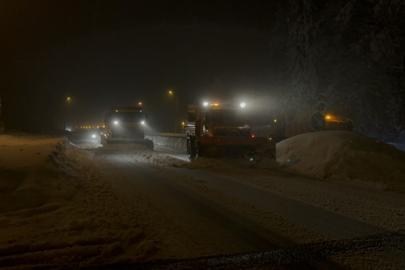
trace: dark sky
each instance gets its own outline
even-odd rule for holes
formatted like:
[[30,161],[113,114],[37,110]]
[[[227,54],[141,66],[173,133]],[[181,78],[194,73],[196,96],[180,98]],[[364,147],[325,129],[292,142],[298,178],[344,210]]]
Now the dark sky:
[[[100,124],[110,105],[133,105],[140,101],[144,103],[152,124],[160,131],[170,131],[174,117],[174,99],[166,94],[170,88],[178,95],[181,119],[185,117],[187,103],[198,103],[205,98],[231,98],[247,96],[253,91],[265,88],[268,68],[268,43],[276,5],[273,1],[87,1],[0,0],[0,52],[1,68],[0,95],[3,105],[3,116],[12,127],[27,127],[43,119],[43,123],[57,122],[61,115],[66,115],[71,125]],[[72,103],[66,108],[66,96],[72,96]]]

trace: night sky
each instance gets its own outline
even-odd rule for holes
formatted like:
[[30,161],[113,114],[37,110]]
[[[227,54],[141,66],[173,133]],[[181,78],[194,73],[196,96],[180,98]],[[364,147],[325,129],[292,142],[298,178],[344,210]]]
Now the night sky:
[[[185,119],[188,103],[199,103],[204,99],[246,99],[255,91],[268,91],[268,74],[271,63],[268,58],[270,33],[277,4],[273,1],[85,1],[0,0],[0,56],[1,62],[0,91],[3,107],[3,117],[9,128],[25,131],[45,130],[59,126],[64,117],[70,126],[101,123],[110,105],[134,105],[140,101],[144,102],[144,109],[149,115],[150,123],[156,131],[173,131],[175,100],[166,93],[171,89],[179,98],[179,121]],[[67,105],[66,96],[72,97],[71,103]]]

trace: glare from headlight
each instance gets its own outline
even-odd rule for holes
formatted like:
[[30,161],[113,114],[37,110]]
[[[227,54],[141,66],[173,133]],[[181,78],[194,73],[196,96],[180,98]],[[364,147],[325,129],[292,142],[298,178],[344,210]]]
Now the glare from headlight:
[[203,106],[206,107],[210,104],[207,102],[203,102]]
[[141,124],[144,125],[145,125],[145,121],[141,121]]
[[114,124],[117,125],[118,125],[118,121],[114,121]]
[[94,134],[90,137],[95,138],[96,138],[96,135]]
[[240,102],[240,107],[243,108],[247,105],[245,104],[247,103],[243,102],[241,104]]

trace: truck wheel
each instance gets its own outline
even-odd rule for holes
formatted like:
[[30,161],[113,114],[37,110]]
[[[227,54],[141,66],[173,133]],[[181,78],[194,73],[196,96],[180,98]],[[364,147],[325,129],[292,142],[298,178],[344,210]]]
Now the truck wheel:
[[191,138],[188,138],[187,141],[187,153],[190,160],[193,161],[196,159],[197,154],[197,150],[195,142],[195,140]]

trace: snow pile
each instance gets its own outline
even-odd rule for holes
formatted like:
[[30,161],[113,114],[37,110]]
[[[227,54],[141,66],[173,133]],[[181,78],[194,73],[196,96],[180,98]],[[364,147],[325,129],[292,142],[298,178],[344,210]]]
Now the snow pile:
[[[252,161],[246,159],[238,158],[212,158],[200,157],[193,161],[186,161],[173,157],[151,153],[152,154],[145,156],[144,154],[142,157],[150,158],[151,162],[160,166],[167,166],[180,168],[197,169],[219,169],[231,170],[234,168],[263,168],[270,169],[277,168],[278,164],[273,160],[266,158],[260,162]],[[138,159],[139,161],[139,156],[134,155]]]
[[360,180],[370,182],[390,190],[395,190],[401,192],[405,192],[405,153],[392,146],[377,140],[354,132],[338,131],[330,131],[328,132],[317,132],[304,134],[287,139],[277,144],[277,161],[281,166],[282,170],[288,172],[322,179],[326,178],[333,179]]
[[186,151],[186,145],[187,139],[186,137],[170,136],[163,136],[149,135],[145,137],[152,140],[154,140],[153,141],[155,145],[169,147],[175,149],[182,150]]
[[0,145],[1,149],[0,154],[0,213],[25,209],[42,206],[53,201],[69,198],[72,190],[63,188],[63,182],[58,182],[58,177],[57,173],[51,170],[51,166],[46,161],[57,152],[55,145],[62,142],[61,138],[39,137],[35,137],[34,140],[26,140],[25,136],[16,137],[5,135],[0,137]]
[[103,265],[119,262],[133,262],[147,260],[156,249],[145,237],[143,230],[137,224],[137,218],[115,193],[111,186],[102,180],[91,158],[94,153],[79,150],[62,138],[23,136],[18,137],[2,135],[0,142],[0,267],[8,267],[29,269],[70,267],[75,268]]
[[397,143],[388,143],[394,146],[398,149],[405,152],[405,144]]

